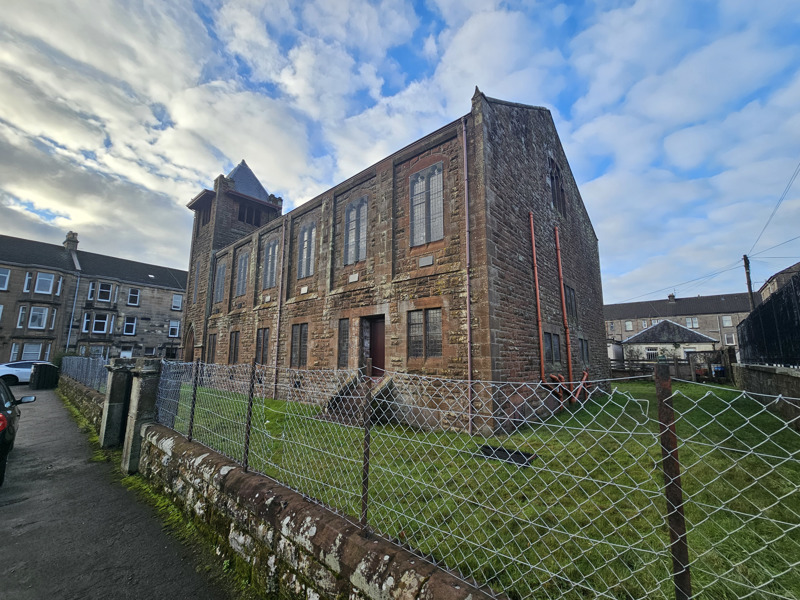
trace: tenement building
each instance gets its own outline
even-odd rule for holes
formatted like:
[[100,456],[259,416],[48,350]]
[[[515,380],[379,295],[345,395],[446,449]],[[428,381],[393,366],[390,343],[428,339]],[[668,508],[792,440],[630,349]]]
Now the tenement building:
[[283,215],[282,199],[267,193],[244,161],[190,201],[189,208],[195,212],[183,337],[184,358],[229,364],[256,361],[267,366],[306,369],[366,368],[373,377],[394,372],[440,375],[460,379],[512,381],[551,380],[551,374],[578,381],[585,372],[594,379],[608,376],[597,239],[548,110],[489,98],[476,90],[470,112]]
[[52,360],[57,353],[67,352],[107,358],[149,356],[175,358],[180,345],[182,316],[187,273],[184,271],[78,250],[78,235],[70,231],[62,245],[0,235],[0,362],[20,360]]

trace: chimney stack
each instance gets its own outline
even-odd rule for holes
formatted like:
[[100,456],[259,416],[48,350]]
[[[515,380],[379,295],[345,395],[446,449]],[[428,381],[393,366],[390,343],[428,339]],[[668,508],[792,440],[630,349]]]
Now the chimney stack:
[[69,231],[63,244],[64,248],[68,251],[76,251],[78,246],[78,234],[75,232]]
[[675,297],[674,293],[670,293],[668,296],[668,302],[671,303],[675,303]]

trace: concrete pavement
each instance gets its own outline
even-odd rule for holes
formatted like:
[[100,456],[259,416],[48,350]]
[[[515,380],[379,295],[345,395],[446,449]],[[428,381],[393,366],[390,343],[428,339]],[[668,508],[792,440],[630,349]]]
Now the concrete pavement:
[[116,464],[90,462],[91,450],[85,434],[80,431],[59,398],[50,390],[30,390],[25,385],[11,388],[16,397],[33,394],[37,396],[36,403],[21,406],[22,414],[16,445],[9,457],[5,483],[0,489],[0,600],[81,599],[227,599],[237,596],[197,565],[204,563],[198,550],[183,545],[165,532],[153,508],[138,501],[135,495],[115,480]]

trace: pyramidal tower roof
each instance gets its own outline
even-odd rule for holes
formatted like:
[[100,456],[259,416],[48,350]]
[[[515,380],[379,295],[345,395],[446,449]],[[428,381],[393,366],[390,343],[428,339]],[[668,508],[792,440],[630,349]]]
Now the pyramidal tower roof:
[[243,159],[226,177],[234,182],[235,191],[242,194],[270,203],[270,195]]

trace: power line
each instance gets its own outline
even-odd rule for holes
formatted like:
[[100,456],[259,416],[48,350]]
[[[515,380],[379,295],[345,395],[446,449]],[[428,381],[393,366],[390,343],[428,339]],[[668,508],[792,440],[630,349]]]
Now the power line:
[[777,202],[769,218],[759,234],[748,254],[751,254],[757,244],[780,206],[787,195],[794,181],[800,172],[800,162],[799,161],[786,187]]
[[751,259],[753,256],[757,256],[763,253],[778,247],[799,239],[800,239],[800,235],[795,237],[768,248],[752,255],[751,254]]
[[718,271],[714,272],[677,284],[671,285],[643,294],[625,300],[621,303],[629,302],[636,299],[652,295],[653,294],[692,283],[713,278],[723,273],[739,268],[739,263],[741,263],[743,259],[738,259],[737,261]]

